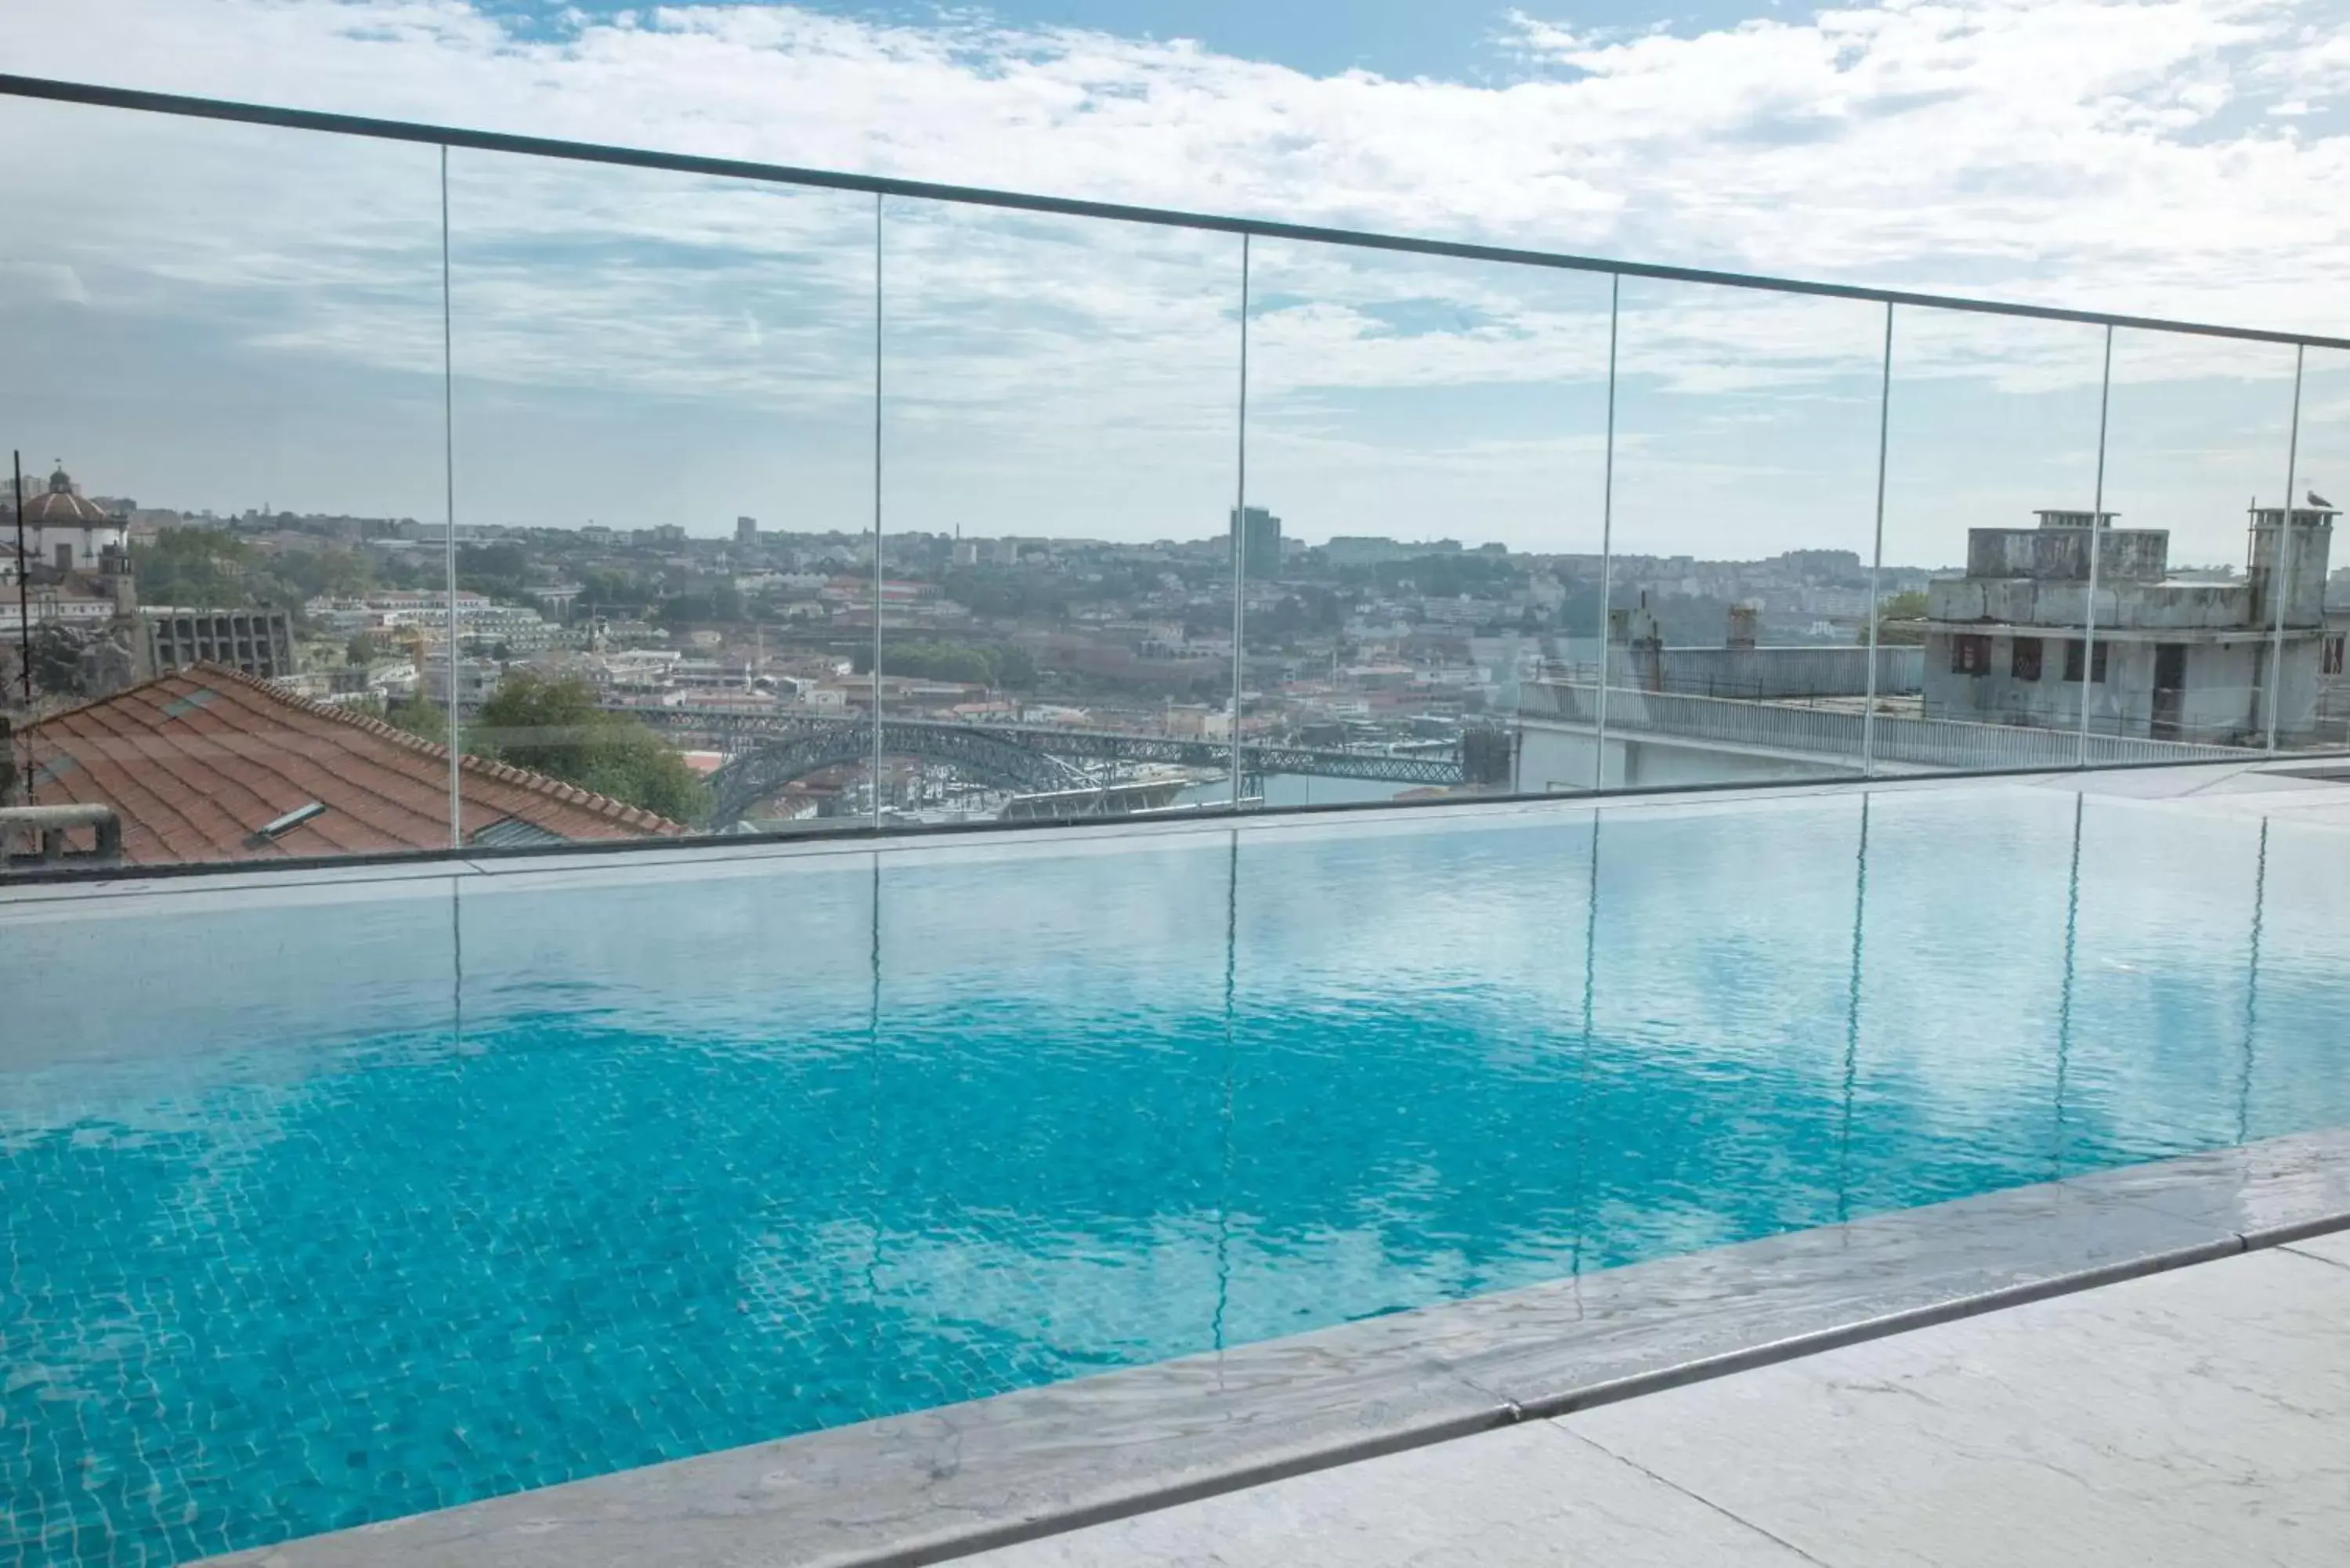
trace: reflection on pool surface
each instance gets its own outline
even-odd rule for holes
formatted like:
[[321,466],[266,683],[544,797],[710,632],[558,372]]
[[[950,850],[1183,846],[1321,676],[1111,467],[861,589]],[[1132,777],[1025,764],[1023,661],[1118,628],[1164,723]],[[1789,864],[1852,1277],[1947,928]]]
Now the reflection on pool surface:
[[0,1038],[0,1190],[9,1216],[9,1288],[0,1301],[0,1537],[43,1563],[171,1561],[1886,1210],[2350,1120],[2343,1019],[2350,1016],[2350,838],[2040,790],[1971,787],[1687,808],[1644,805],[907,847],[586,870],[0,906],[26,988]]

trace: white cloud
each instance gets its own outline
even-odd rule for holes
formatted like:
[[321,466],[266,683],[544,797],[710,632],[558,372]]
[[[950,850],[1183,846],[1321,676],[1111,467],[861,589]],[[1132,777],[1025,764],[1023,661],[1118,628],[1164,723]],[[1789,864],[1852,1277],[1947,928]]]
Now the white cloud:
[[2286,107],[2350,69],[2341,0],[1900,0],[1686,36],[1655,32],[1611,43],[1523,20],[1529,78],[1501,87],[1301,72],[1172,43],[958,21],[890,26],[757,5],[672,7],[539,41],[512,36],[455,0],[18,0],[0,21],[0,44],[21,70],[682,151],[1819,275],[1993,287],[2037,298],[2350,330],[2321,282],[2339,266],[2342,238],[2326,197],[2350,169],[2350,137],[2291,138],[2252,118],[2226,130],[2226,111],[2251,92]]
[[[16,70],[591,140],[1705,265],[2350,334],[2337,192],[2350,185],[2350,142],[2324,110],[2350,72],[2345,0],[1898,0],[1688,35],[1591,36],[1530,16],[1513,24],[1522,78],[1500,86],[1309,74],[1174,43],[967,19],[893,26],[757,5],[672,7],[541,38],[514,36],[457,0],[17,0],[0,17],[0,45]],[[462,154],[452,161],[461,372],[490,383],[847,413],[868,390],[870,206],[840,194],[799,194]],[[209,316],[248,345],[343,356],[422,374],[437,348],[437,234],[428,149],[325,144],[284,133],[118,122],[88,110],[0,104],[0,124],[36,125],[47,157],[8,172],[10,206],[56,212],[55,249],[16,265],[71,269],[99,306]],[[1095,226],[1064,237],[1029,219],[900,212],[891,222],[892,345],[909,418],[953,414],[996,461],[1149,462],[1150,431],[1171,431],[1163,464],[1203,460],[1231,388],[1238,268],[1230,239]],[[1391,487],[1403,521],[1472,456],[1534,489],[1589,433],[1402,438],[1335,393],[1413,387],[1431,400],[1588,382],[1605,369],[1605,285],[1588,277],[1258,244],[1252,418],[1357,465],[1424,451],[1426,488]],[[1627,284],[1624,358],[1680,421],[1774,419],[1870,391],[1878,320],[1871,307]],[[2011,397],[2053,395],[2096,373],[2077,329],[1914,317],[1901,329],[1902,374]],[[2149,380],[2267,376],[2195,344],[2117,352],[2116,376]],[[1397,304],[1424,304],[1436,326],[1397,328]],[[1348,515],[1342,531],[1383,531],[1400,518]]]

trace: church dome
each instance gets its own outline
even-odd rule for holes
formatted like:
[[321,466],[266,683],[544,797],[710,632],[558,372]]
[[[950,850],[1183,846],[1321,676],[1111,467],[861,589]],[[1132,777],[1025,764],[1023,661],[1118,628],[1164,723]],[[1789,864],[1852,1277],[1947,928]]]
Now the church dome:
[[47,493],[28,498],[25,504],[25,522],[38,526],[99,526],[118,522],[99,506],[80,494],[68,472],[60,465],[50,476]]

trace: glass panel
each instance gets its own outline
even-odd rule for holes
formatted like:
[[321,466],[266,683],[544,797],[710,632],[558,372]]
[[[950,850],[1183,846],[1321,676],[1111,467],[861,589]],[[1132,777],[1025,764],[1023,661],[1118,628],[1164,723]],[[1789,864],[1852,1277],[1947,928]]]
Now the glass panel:
[[1595,763],[1587,679],[1596,661],[1610,283],[1605,275],[1291,243],[1258,243],[1252,251],[1248,500],[1279,544],[1253,555],[1248,577],[1252,733],[1288,743],[1297,772],[1267,772],[1263,799],[1274,805],[1444,794],[1587,789]]
[[[0,242],[0,330],[10,345],[10,373],[0,380],[0,422],[25,463],[26,570],[18,581],[13,495],[0,522],[0,679],[15,729],[6,804],[86,806],[119,827],[120,857],[135,864],[240,861],[448,846],[447,761],[380,733],[362,717],[413,688],[414,666],[397,641],[359,638],[336,607],[369,593],[415,595],[441,581],[421,554],[444,516],[441,226],[435,150],[12,99],[0,102],[0,139],[41,154],[8,161],[0,201],[19,215]],[[58,846],[75,859],[111,843],[114,829],[78,823]],[[15,850],[38,855],[39,833],[12,827]]]
[[2078,760],[2079,682],[2065,679],[2065,647],[2085,636],[2088,515],[2095,501],[2106,332],[2103,327],[1906,307],[1896,315],[1888,433],[1878,711],[1871,734],[1879,772],[2071,765]]
[[1860,767],[1867,659],[1855,650],[1866,627],[1874,546],[1885,327],[1884,307],[1841,301],[1626,279],[1618,367],[1607,780],[1614,784],[1651,785],[1845,776]]
[[[483,154],[452,153],[450,167],[462,691],[469,750],[608,797],[608,834],[660,834],[688,828],[803,830],[870,814],[875,224],[870,197]],[[468,819],[469,840],[504,843],[502,827]]]
[[[2277,526],[2257,526],[2259,506],[2276,510],[2286,476],[2293,387],[2293,348],[2157,332],[2116,330],[2103,505],[2111,517],[2099,555],[2095,637],[2105,651],[2086,671],[2093,762],[2134,754],[2098,745],[2094,736],[2232,745],[2265,744],[2276,605],[2269,563]],[[2323,572],[2311,570],[2319,555],[2298,524],[2289,559],[2282,740],[2305,742],[2313,714]],[[2067,649],[2066,680],[2078,680],[2081,660]]]
[[885,210],[885,519],[891,566],[883,654],[894,798],[905,821],[1028,820],[1122,815],[1229,800],[1232,601],[1226,522],[1234,498],[1239,389],[1241,244],[1232,236],[892,200]]

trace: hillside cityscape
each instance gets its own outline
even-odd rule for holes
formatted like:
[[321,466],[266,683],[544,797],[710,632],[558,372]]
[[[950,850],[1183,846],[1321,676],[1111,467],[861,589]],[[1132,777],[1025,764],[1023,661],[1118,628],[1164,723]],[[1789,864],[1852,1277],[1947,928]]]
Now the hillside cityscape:
[[[460,525],[457,536],[458,708],[472,713],[515,673],[585,679],[609,706],[780,705],[849,713],[870,706],[874,590],[873,536],[772,531],[745,516],[723,538],[676,524],[568,529]],[[1230,733],[1232,584],[1227,538],[1126,544],[1085,539],[885,534],[881,559],[882,700],[889,711],[1222,739]],[[1344,536],[1315,546],[1283,536],[1278,514],[1252,507],[1244,526],[1244,734],[1362,743],[1415,738],[1488,714],[1521,674],[1596,657],[1601,565],[1597,556],[1515,554],[1498,545]],[[131,575],[141,607],[283,610],[292,636],[291,666],[275,676],[307,695],[387,711],[450,701],[442,526],[409,519],[250,512],[229,517],[96,494],[95,508],[125,520]],[[1768,641],[1850,643],[1866,622],[1868,566],[1851,551],[1804,550],[1747,562],[1621,555],[1613,562],[1617,602],[1646,599],[1669,643],[1719,643],[1733,606],[1752,607]],[[35,671],[46,700],[88,700],[131,678],[130,649],[94,633],[67,669],[62,640]],[[35,585],[35,626],[96,624],[100,600],[74,615],[75,584]],[[779,805],[785,816],[833,807],[830,781],[809,781]],[[1922,591],[1927,569],[1895,566],[1881,575],[1885,596]]]
[[[200,661],[227,666],[287,696],[441,743],[455,721],[463,752],[577,785],[689,829],[777,829],[843,816],[941,822],[1170,810],[1245,798],[1288,805],[1640,780],[1638,759],[1533,761],[1521,730],[1529,714],[1587,723],[1573,695],[1598,680],[1659,693],[1826,710],[1819,722],[1932,716],[1936,674],[1988,672],[1990,638],[1962,634],[1933,650],[1932,586],[1968,582],[1980,565],[1887,564],[1877,572],[1881,659],[1867,672],[1871,566],[1853,550],[1794,549],[1752,560],[1516,552],[1494,543],[1344,535],[1312,544],[1284,535],[1277,512],[1252,506],[1221,535],[1158,542],[885,532],[877,567],[873,534],[780,531],[742,515],[722,535],[682,525],[540,527],[465,524],[456,529],[453,647],[446,528],[411,518],[180,510],[86,491],[61,464],[26,495],[26,560],[0,551],[0,670],[16,731]],[[2136,576],[2157,598],[2261,592],[2235,566],[2171,567],[2160,532],[2126,531],[2102,516],[2108,582]],[[1997,650],[2014,686],[1983,681],[1939,706],[1945,715],[2051,728],[2073,722],[2042,701],[2041,639]],[[2189,726],[2158,691],[2189,684],[2177,659],[2152,673],[2155,701],[2135,723],[2119,709],[2113,732],[2236,742],[2259,725],[2257,711]],[[1295,749],[1286,762],[1232,778],[1234,541],[1244,608],[1237,730],[1248,747]],[[2042,530],[1975,530],[2032,546],[2085,540],[2087,514],[2041,513]],[[2022,576],[2081,576],[2081,558],[2043,552]],[[878,780],[870,720],[877,693],[886,721]],[[2248,597],[2226,612],[2256,628],[2263,610]],[[2339,638],[2309,657],[2338,674]],[[2098,647],[2092,685],[2108,681],[2108,648]],[[13,497],[0,532],[14,545]]]

